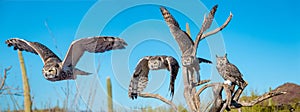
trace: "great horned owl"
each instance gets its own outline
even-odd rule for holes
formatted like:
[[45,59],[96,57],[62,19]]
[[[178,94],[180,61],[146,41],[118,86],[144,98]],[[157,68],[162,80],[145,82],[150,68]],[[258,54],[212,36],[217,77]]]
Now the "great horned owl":
[[176,59],[170,56],[146,56],[139,60],[139,61],[136,67],[133,75],[131,79],[129,87],[128,94],[131,99],[136,99],[139,94],[146,88],[148,81],[149,70],[153,70],[166,69],[171,72],[170,82],[169,89],[171,92],[171,96],[175,95],[174,94],[174,85],[177,74],[179,69],[179,65]]
[[235,84],[236,85],[239,87],[237,91],[235,93],[233,97],[236,102],[238,100],[240,95],[245,87],[247,86],[247,82],[241,77],[244,75],[242,75],[237,67],[228,61],[227,54],[224,55],[226,56],[220,57],[219,57],[216,55],[217,64],[216,67],[219,73],[223,78],[226,81],[223,83],[230,84],[231,84],[232,88],[231,91],[233,92]]
[[85,72],[76,68],[75,67],[77,63],[85,51],[87,51],[91,53],[103,53],[103,52],[112,50],[117,49],[124,49],[127,44],[123,39],[112,37],[107,37],[95,36],[97,37],[92,37],[84,38],[73,41],[69,48],[67,53],[63,61],[55,54],[48,48],[44,45],[40,43],[36,42],[32,42],[17,38],[8,39],[5,43],[9,46],[13,46],[15,50],[19,49],[17,50],[23,51],[23,50],[39,55],[42,60],[44,64],[44,66],[42,70],[42,72],[45,78],[46,79],[50,81],[71,80],[75,80],[77,75],[87,75],[91,73]]
[[193,59],[195,58],[192,56],[185,56],[187,57],[182,57],[182,62],[183,66],[190,66],[194,64],[195,62],[195,64],[206,63],[212,64],[213,63],[209,60],[202,58],[196,57],[198,58]]
[[[166,8],[162,7],[160,7],[161,14],[163,15],[165,21],[169,27],[170,31],[173,36],[173,37],[177,42],[182,53],[182,65],[186,67],[188,67],[188,69],[196,71],[197,75],[197,82],[200,82],[200,71],[199,73],[200,68],[199,64],[202,62],[207,63],[211,63],[211,61],[193,56],[194,47],[194,43],[190,36],[184,31],[180,28],[180,26],[176,20]],[[213,9],[216,10],[216,8]]]
[[191,38],[185,31],[181,30],[180,26],[176,20],[170,13],[166,8],[162,7],[160,7],[160,10],[164,18],[164,19],[169,27],[170,31],[174,38],[177,42],[181,51],[182,51],[182,55],[190,55],[192,53],[194,44],[193,40]]

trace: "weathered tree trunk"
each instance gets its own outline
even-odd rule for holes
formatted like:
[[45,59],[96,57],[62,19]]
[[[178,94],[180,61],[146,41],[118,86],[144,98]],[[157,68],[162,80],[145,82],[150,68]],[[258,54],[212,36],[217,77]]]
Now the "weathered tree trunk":
[[30,93],[30,87],[28,81],[26,70],[23,57],[22,54],[22,52],[18,50],[18,55],[20,63],[21,70],[22,74],[23,87],[24,93],[24,110],[25,112],[29,112],[33,111],[31,109],[32,105]]
[[183,65],[182,70],[184,85],[184,96],[188,106],[192,111],[196,111],[197,109],[195,103],[193,99],[195,98],[193,97],[195,93],[194,94],[195,90],[194,91],[192,90],[196,88],[193,88],[191,84],[189,83],[190,81],[188,77],[191,75],[189,74],[194,75],[190,73],[193,71],[191,71],[185,67]]

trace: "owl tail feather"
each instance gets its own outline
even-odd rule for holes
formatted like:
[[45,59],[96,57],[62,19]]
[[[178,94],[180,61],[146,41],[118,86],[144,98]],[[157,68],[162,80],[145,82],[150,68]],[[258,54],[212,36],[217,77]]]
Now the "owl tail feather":
[[197,60],[198,58],[199,64],[202,63],[206,63],[211,64],[213,63],[209,60],[203,58],[199,58],[198,56]]
[[93,73],[86,72],[77,68],[74,69],[74,74],[77,75],[89,75]]

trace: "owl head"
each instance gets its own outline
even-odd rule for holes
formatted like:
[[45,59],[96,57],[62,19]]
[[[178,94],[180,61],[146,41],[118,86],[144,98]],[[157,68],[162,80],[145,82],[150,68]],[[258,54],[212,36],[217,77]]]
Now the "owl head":
[[161,59],[159,58],[157,59],[152,59],[148,61],[148,67],[153,70],[155,70],[159,69],[162,65],[163,63]]
[[193,56],[182,56],[182,62],[183,66],[191,66],[194,62],[196,58]]
[[43,69],[42,68],[42,72],[45,78],[46,79],[50,81],[56,81],[60,78],[58,77],[61,69],[60,68],[59,64],[55,64],[53,65],[45,65]]
[[222,65],[230,62],[228,61],[227,57],[227,53],[223,56],[217,56],[216,54],[217,65]]

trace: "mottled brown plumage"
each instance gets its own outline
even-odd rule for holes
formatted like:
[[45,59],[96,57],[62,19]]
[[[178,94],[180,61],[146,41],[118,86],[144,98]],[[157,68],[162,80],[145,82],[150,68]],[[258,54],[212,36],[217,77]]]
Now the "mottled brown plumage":
[[134,73],[131,79],[128,91],[128,94],[131,99],[136,99],[139,94],[146,88],[148,81],[149,70],[153,70],[166,69],[171,72],[170,77],[170,82],[169,89],[172,97],[174,94],[174,86],[177,75],[179,69],[179,65],[176,59],[170,56],[147,56],[140,59],[135,69]]
[[[188,67],[188,69],[192,70],[192,69],[196,71],[197,75],[197,82],[200,82],[200,71],[199,73],[200,68],[199,63],[203,62],[206,63],[211,63],[211,61],[201,58],[197,58],[193,52],[195,51],[194,47],[194,43],[190,36],[184,31],[181,29],[177,21],[176,20],[165,7],[160,7],[161,14],[163,15],[165,21],[169,27],[170,31],[173,36],[173,37],[177,42],[181,51],[182,51],[182,65],[186,67]],[[218,6],[216,6],[207,18],[206,22],[210,22],[212,21],[211,16],[212,18],[214,14],[217,7]],[[211,24],[212,23],[205,23],[203,30],[207,29]]]
[[247,82],[242,78],[243,76],[237,67],[228,61],[227,56],[227,54],[224,55],[226,56],[220,57],[216,56],[217,60],[217,65],[216,67],[219,73],[223,78],[226,82],[229,81],[231,82],[232,90],[231,90],[233,93],[234,86],[237,85],[239,87],[238,90],[235,91],[235,93],[232,98],[237,101],[238,100],[240,95],[245,87],[247,86]]
[[43,70],[42,71],[45,78],[50,81],[54,81],[67,80],[72,79],[72,80],[76,79],[76,75],[86,75],[91,74],[86,72],[85,72],[76,68],[75,67],[81,57],[85,51],[87,51],[91,53],[101,53],[115,49],[124,49],[126,45],[127,45],[125,41],[119,38],[111,37],[105,37],[97,36],[95,37],[91,37],[79,39],[75,41],[71,44],[67,53],[63,61],[54,53],[48,48],[44,45],[37,42],[32,42],[17,38],[8,39],[5,43],[9,46],[13,46],[15,50],[19,49],[18,50],[30,52],[36,54],[38,54],[42,60],[44,64]]

